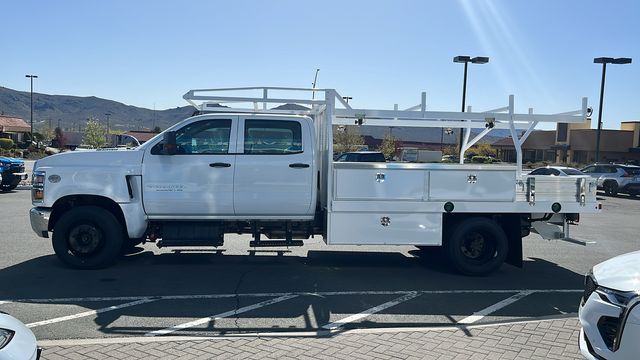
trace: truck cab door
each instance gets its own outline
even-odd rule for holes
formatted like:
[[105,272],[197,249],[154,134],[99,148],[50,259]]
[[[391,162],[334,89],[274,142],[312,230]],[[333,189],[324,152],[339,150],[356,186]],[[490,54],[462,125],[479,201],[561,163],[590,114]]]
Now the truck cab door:
[[143,202],[146,213],[151,216],[178,218],[222,218],[234,215],[233,198],[233,190],[236,150],[235,142],[237,130],[238,117],[225,115],[206,118],[195,119],[176,130],[177,154],[164,156],[161,142],[157,143],[144,156],[142,169],[143,193]]
[[238,154],[236,160],[234,196],[235,215],[250,218],[285,216],[289,219],[293,216],[306,216],[313,215],[315,198],[314,186],[316,179],[313,159],[314,159],[313,133],[308,119],[291,117],[240,116],[238,136]]

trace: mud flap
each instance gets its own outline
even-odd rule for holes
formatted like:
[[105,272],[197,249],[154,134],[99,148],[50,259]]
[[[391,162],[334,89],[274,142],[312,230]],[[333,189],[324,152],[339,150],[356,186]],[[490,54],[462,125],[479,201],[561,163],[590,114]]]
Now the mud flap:
[[521,218],[520,214],[510,214],[506,215],[503,215],[501,223],[503,230],[504,230],[508,240],[508,253],[505,262],[511,265],[521,268],[523,267],[523,256],[522,237],[528,235],[523,234],[523,230]]

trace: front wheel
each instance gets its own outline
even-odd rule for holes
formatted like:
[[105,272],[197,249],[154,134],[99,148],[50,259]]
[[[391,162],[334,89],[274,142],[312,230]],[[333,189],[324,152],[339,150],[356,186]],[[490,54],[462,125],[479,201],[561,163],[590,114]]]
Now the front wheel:
[[456,224],[455,228],[447,240],[447,251],[451,262],[458,271],[466,275],[478,276],[487,274],[496,270],[502,265],[506,258],[508,251],[508,243],[506,235],[502,228],[494,221],[490,219],[482,217],[477,217],[464,220]]
[[107,267],[115,262],[120,255],[123,241],[123,231],[122,226],[113,214],[102,208],[94,206],[79,206],[65,213],[54,226],[52,240],[54,251],[60,260],[71,267],[83,269],[94,269]]

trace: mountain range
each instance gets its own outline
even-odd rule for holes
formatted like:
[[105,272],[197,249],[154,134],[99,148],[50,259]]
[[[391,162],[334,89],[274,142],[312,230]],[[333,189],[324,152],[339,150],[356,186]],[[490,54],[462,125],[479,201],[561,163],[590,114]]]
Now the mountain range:
[[[193,106],[186,106],[163,110],[153,110],[124,104],[115,101],[92,96],[87,97],[33,93],[34,127],[37,130],[48,126],[55,127],[59,126],[66,130],[75,130],[82,129],[88,118],[93,117],[105,123],[108,118],[110,128],[116,130],[131,130],[152,129],[157,126],[163,129],[193,114],[194,110]],[[30,117],[30,93],[15,90],[0,86],[0,114],[19,117],[29,123]]]

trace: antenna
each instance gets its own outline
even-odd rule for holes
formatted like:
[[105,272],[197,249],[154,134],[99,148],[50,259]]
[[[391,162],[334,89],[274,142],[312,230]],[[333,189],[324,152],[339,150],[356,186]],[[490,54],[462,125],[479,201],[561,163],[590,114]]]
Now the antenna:
[[[320,69],[318,68],[317,67],[315,74],[314,80],[312,84],[312,88],[315,89],[317,80],[318,73]],[[312,91],[312,99],[315,99],[315,91]]]

